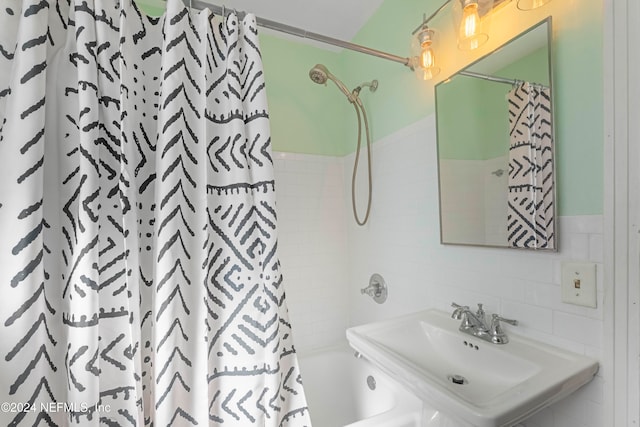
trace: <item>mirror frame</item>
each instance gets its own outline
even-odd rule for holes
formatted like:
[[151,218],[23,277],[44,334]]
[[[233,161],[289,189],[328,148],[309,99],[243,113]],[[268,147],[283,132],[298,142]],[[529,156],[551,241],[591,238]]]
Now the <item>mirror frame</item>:
[[[557,163],[555,126],[556,122],[555,113],[555,93],[553,81],[554,68],[552,60],[553,56],[553,35],[552,16],[548,17],[534,24],[481,57],[459,69],[435,85],[434,92],[436,119],[436,134],[438,189],[440,244],[473,247],[484,247],[521,250],[537,252],[557,252],[559,247],[558,234],[558,223],[557,174],[556,167]],[[448,83],[451,78],[457,75],[462,71],[466,71],[511,43],[542,26],[547,25],[546,33],[548,50],[547,54],[549,83],[549,87],[551,94],[551,112],[552,162],[553,186],[552,190],[553,206],[554,246],[547,248],[525,248],[505,245],[474,243],[446,242],[443,233],[442,185],[441,176],[440,139],[440,129],[438,117],[438,103],[437,90],[438,86]]]

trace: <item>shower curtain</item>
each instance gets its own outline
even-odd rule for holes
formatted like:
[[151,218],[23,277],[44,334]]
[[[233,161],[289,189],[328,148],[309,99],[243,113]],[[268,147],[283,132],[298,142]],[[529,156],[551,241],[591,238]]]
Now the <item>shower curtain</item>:
[[507,227],[508,243],[510,247],[543,249],[555,247],[553,191],[553,174],[551,106],[550,89],[540,85],[524,82],[511,89],[508,95],[510,135],[509,162]]
[[275,197],[266,97],[255,17],[213,17],[209,11],[191,12],[178,0],[169,0],[164,17],[148,18],[129,0],[5,0],[0,11],[0,228],[0,271],[2,290],[0,301],[0,424],[12,426],[306,426],[310,423],[289,324],[277,252]]

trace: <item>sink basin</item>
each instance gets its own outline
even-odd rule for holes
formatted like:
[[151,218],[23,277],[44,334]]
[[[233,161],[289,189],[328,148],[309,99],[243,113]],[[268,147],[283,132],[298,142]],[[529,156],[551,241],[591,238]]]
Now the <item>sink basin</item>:
[[513,334],[509,334],[510,342],[504,345],[493,344],[458,331],[460,321],[451,319],[449,314],[438,310],[428,310],[385,321],[354,327],[347,330],[347,338],[351,346],[377,366],[391,375],[427,404],[452,417],[478,427],[508,427],[522,421],[536,412],[570,394],[591,380],[598,370],[598,361]]

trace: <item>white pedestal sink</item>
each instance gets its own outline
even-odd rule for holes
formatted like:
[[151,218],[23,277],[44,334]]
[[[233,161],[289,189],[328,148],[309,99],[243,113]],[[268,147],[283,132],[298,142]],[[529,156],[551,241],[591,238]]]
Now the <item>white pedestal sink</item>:
[[489,343],[458,331],[459,321],[451,319],[449,314],[438,310],[428,310],[393,319],[354,327],[347,330],[347,339],[352,347],[411,391],[428,405],[446,414],[477,427],[511,427],[543,408],[567,396],[591,380],[598,370],[598,361],[510,333],[510,343],[502,345]]

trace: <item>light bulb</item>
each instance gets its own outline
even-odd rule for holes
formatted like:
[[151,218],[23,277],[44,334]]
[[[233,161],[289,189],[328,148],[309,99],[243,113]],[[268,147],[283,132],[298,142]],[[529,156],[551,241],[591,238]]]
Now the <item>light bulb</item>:
[[458,32],[458,45],[461,50],[472,50],[477,48],[488,40],[488,35],[480,32],[481,26],[480,17],[478,7],[478,2],[473,0],[465,0],[463,4],[462,15]]
[[421,64],[422,68],[432,68],[435,64],[435,55],[430,43],[422,45]]
[[479,26],[480,17],[478,11],[478,3],[468,3],[463,9],[463,13],[461,22],[459,35],[461,39],[465,39],[470,38],[476,36]]
[[430,42],[428,46],[423,46],[422,53],[420,59],[420,65],[422,77],[422,80],[429,80],[439,73],[440,69],[436,65],[434,52],[432,48]]
[[426,27],[425,26],[417,36],[419,50],[417,51],[417,55],[414,59],[414,69],[418,78],[421,80],[430,80],[440,73],[440,69],[436,64],[436,59],[433,47],[433,31]]

